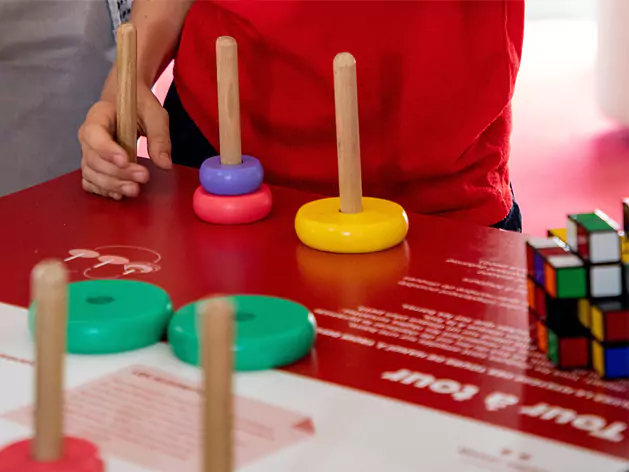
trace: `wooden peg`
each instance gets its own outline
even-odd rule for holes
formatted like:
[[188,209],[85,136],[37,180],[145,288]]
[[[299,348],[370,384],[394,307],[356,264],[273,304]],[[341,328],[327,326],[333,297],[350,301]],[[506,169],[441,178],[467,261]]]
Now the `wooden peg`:
[[219,131],[220,137],[220,160],[222,165],[238,165],[242,163],[241,135],[239,90],[238,65],[238,50],[235,38],[224,36],[217,39],[216,46],[217,71],[218,105]]
[[362,212],[362,184],[359,127],[357,89],[356,61],[350,53],[339,53],[334,60],[334,80],[337,147],[339,182],[340,212],[347,214],[353,214]]
[[232,374],[233,370],[234,310],[230,302],[222,298],[217,298],[208,301],[201,306],[202,326],[201,350],[204,379],[204,435],[203,450],[204,472],[233,472],[233,409]]
[[118,93],[117,98],[117,141],[126,152],[130,163],[137,163],[137,141],[138,137],[137,106],[137,32],[135,26],[129,22],[117,27],[117,56],[116,60]]
[[36,462],[46,462],[60,460],[63,454],[63,392],[67,329],[67,295],[68,273],[63,263],[56,261],[43,261],[35,267],[32,273],[32,284],[31,288],[35,311],[36,327],[35,384],[34,437],[31,454]]

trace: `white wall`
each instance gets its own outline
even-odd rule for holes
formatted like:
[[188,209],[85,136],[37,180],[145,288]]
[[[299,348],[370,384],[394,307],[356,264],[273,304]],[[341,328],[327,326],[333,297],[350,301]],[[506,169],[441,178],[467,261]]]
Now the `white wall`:
[[593,17],[596,13],[596,6],[597,0],[526,0],[527,18],[533,20],[551,18],[576,18]]

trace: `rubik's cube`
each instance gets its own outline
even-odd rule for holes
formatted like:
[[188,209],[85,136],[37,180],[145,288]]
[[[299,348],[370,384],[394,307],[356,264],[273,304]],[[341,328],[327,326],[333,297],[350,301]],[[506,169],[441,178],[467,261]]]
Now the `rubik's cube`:
[[601,211],[590,213],[569,215],[566,228],[549,230],[546,238],[530,238],[526,244],[527,282],[530,334],[538,349],[546,354],[550,361],[559,369],[594,369],[601,377],[609,379],[629,378],[629,243],[625,236],[629,227],[629,199],[623,202],[624,231],[620,230],[617,224]]

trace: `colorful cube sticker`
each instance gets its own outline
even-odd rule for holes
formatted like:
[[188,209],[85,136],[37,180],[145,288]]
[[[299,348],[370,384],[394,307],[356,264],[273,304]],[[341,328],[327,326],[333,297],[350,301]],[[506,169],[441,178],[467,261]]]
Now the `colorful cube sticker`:
[[590,297],[594,298],[614,297],[622,295],[623,291],[623,283],[622,266],[619,264],[609,264],[607,265],[594,265],[589,267]]
[[625,254],[623,254],[622,259],[622,263],[623,273],[624,285],[623,283],[625,293],[629,293],[629,253]]
[[559,360],[559,339],[555,333],[547,328],[547,338],[548,336],[547,344],[548,348],[547,349],[547,356],[550,361],[557,367]]
[[547,328],[548,336],[548,358],[555,366],[561,369],[584,369],[590,366],[590,339],[584,334],[580,336],[560,338],[552,329]]
[[597,340],[607,342],[621,342],[629,344],[629,305],[628,301],[622,298],[615,298],[594,302],[591,312],[591,333]]
[[535,310],[538,316],[542,319],[546,318],[547,312],[547,301],[548,295],[545,291],[543,287],[535,283],[534,304]]
[[569,248],[580,256],[583,260],[594,264],[619,262],[621,255],[621,242],[618,230],[618,225],[605,214],[597,210],[596,212],[570,215],[568,220],[566,236]]
[[612,380],[614,379],[629,378],[629,345],[600,343],[602,342],[593,339],[592,344],[592,361],[595,371],[603,378]]
[[543,353],[547,353],[548,349],[548,338],[546,326],[543,321],[538,319],[537,322],[537,346],[539,350]]
[[591,312],[592,308],[590,300],[587,298],[583,298],[578,300],[578,316],[579,320],[584,327],[589,329],[591,325]]
[[537,328],[538,318],[534,310],[530,308],[528,314],[529,330],[529,334],[530,340],[533,345],[537,346],[538,342],[537,336],[538,334]]
[[559,228],[555,229],[551,229],[547,231],[547,235],[549,238],[553,238],[553,237],[558,239],[565,244],[567,244],[567,229],[565,228]]
[[557,255],[551,256],[546,259],[545,270],[545,287],[547,292],[552,296],[558,298],[583,298],[587,296],[587,271],[582,260],[578,256],[571,254],[565,255]]
[[537,307],[536,300],[536,285],[533,279],[529,277],[528,279],[527,277],[527,296],[528,304],[531,309],[535,311]]
[[616,231],[610,232],[598,232],[590,233],[589,249],[590,255],[590,261],[595,264],[602,263],[609,263],[618,262],[621,258],[621,242],[620,237]]

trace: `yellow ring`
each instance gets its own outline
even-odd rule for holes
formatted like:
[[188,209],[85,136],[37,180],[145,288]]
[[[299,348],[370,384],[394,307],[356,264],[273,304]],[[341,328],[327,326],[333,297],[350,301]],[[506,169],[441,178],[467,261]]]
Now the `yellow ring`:
[[297,213],[295,220],[295,229],[298,237],[304,245],[318,250],[335,253],[371,253],[391,248],[404,241],[408,231],[408,218],[404,209],[396,203],[382,199],[362,197],[363,212],[355,214],[344,214],[340,212],[340,198],[329,198],[313,201],[302,206]]

